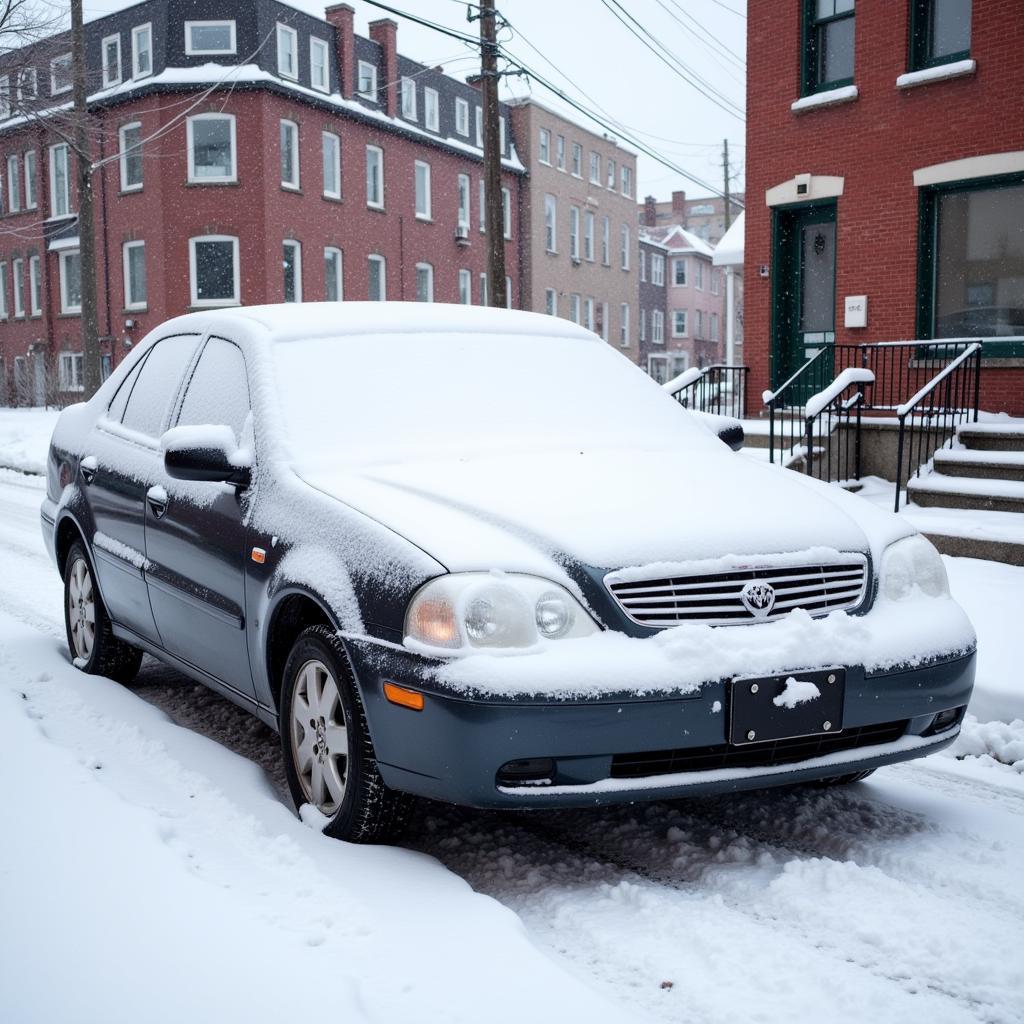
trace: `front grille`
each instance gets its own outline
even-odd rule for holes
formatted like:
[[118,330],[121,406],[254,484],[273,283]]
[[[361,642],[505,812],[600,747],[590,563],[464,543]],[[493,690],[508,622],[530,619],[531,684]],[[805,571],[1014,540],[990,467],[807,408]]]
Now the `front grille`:
[[833,753],[893,742],[905,734],[908,720],[854,728],[846,732],[746,744],[736,747],[726,744],[695,748],[687,748],[613,755],[610,776],[616,778],[633,778],[728,768],[756,768],[790,764]]
[[[825,564],[742,569],[704,574],[643,580],[619,580],[616,573],[609,574],[606,581],[613,596],[631,620],[643,626],[666,627],[685,623],[718,625],[768,621],[780,618],[799,607],[817,618],[833,611],[855,609],[862,601],[866,591],[868,572],[866,558],[851,555],[844,561]],[[755,615],[743,604],[742,593],[745,585],[752,582],[769,584],[775,593],[775,601],[768,614]]]

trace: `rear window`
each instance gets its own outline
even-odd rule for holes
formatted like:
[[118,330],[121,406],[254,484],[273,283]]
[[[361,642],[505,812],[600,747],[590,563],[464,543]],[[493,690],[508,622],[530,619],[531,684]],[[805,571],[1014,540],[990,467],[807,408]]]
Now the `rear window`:
[[184,372],[194,352],[198,339],[194,334],[166,338],[158,342],[151,350],[142,366],[128,399],[121,422],[128,429],[156,438],[162,433],[172,406],[179,390]]

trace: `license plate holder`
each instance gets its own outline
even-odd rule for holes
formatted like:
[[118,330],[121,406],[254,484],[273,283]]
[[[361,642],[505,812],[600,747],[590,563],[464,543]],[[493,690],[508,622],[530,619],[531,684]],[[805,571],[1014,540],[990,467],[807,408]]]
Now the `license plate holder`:
[[[798,671],[763,677],[738,677],[733,680],[730,689],[730,743],[737,746],[770,741],[841,732],[845,690],[845,669],[837,666],[813,671]],[[775,703],[786,691],[791,679],[798,683],[811,683],[820,691],[817,697],[797,703],[788,702]],[[798,691],[800,687],[794,687],[791,693]]]

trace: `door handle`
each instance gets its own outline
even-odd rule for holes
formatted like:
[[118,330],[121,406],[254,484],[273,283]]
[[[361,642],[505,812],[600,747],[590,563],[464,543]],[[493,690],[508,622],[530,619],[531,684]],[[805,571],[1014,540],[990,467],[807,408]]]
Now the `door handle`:
[[80,471],[84,482],[87,486],[92,483],[95,477],[98,467],[98,463],[96,457],[91,455],[83,458],[80,463]]
[[149,489],[146,496],[147,502],[156,519],[162,519],[166,513],[168,504],[168,497],[164,488],[158,485]]

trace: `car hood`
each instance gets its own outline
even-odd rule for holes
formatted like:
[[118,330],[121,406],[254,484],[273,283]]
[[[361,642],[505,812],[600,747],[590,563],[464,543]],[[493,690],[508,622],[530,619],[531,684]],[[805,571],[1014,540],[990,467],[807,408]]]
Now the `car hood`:
[[887,543],[911,532],[896,519],[839,490],[730,452],[723,447],[686,452],[635,449],[501,454],[487,457],[353,467],[294,466],[299,476],[312,486],[352,506],[415,543],[451,571],[498,570],[565,576],[557,567],[569,561],[604,569],[827,548],[878,554]]

